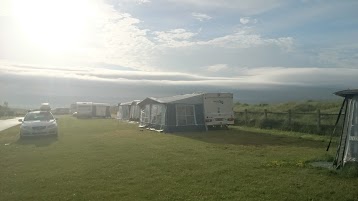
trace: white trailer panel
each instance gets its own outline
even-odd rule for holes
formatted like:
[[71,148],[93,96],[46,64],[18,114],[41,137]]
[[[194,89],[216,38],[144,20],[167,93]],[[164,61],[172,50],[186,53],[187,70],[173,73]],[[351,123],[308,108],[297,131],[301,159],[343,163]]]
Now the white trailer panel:
[[77,107],[77,117],[92,117],[92,111],[93,111],[92,107],[93,103],[91,102],[78,102],[76,103]]
[[96,108],[94,108],[95,112],[94,116],[97,117],[106,117],[107,115],[107,108],[110,106],[107,104],[95,103],[92,105]]
[[231,93],[205,93],[203,96],[205,122],[207,126],[226,125],[233,125],[234,123],[233,101],[233,94]]

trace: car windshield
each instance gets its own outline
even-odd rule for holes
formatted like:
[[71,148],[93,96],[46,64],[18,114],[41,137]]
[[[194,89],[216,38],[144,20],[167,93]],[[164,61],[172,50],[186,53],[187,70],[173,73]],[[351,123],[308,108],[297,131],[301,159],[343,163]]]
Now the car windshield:
[[51,113],[47,112],[40,112],[38,113],[29,113],[25,116],[24,121],[46,121],[53,120],[54,118]]

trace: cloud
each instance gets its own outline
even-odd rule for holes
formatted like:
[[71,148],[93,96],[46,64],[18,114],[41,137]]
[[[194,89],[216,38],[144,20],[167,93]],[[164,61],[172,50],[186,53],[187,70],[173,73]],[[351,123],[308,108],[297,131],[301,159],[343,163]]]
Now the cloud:
[[186,29],[172,29],[174,30],[164,31],[156,31],[152,34],[156,35],[154,39],[161,45],[168,47],[180,47],[192,45],[192,43],[188,41],[193,38],[197,33],[190,32],[185,30]]
[[[96,63],[105,63],[143,71],[156,71],[161,70],[172,71],[184,71],[187,67],[196,72],[200,72],[200,66],[208,66],[213,64],[224,63],[223,59],[227,57],[225,50],[230,49],[237,51],[241,49],[253,49],[261,47],[273,47],[269,50],[278,52],[292,49],[294,42],[293,38],[289,37],[285,37],[273,38],[261,36],[260,34],[248,29],[241,29],[231,33],[222,34],[214,36],[208,36],[205,31],[191,30],[188,28],[181,28],[157,30],[152,27],[150,29],[144,28],[143,23],[140,19],[120,10],[114,6],[98,0],[95,5],[92,5],[93,15],[88,18],[86,22],[86,34],[83,34],[80,41],[76,47],[72,48],[63,54],[47,51],[26,40],[25,36],[19,36],[22,32],[9,25],[4,27],[4,31],[0,32],[0,59],[15,61],[19,61],[36,65],[77,66],[87,66]],[[209,15],[199,12],[194,12],[193,16],[203,20],[211,18]],[[208,63],[197,63],[199,58],[194,58],[194,55],[200,55],[211,60],[215,60]],[[215,57],[207,51],[215,51]],[[180,67],[173,70],[174,66]],[[221,48],[225,49],[223,53]],[[177,62],[180,57],[181,61]],[[254,52],[250,53],[254,56]]]
[[240,18],[240,23],[244,25],[246,25],[250,23],[252,24],[256,24],[257,23],[257,19],[252,19],[249,17],[244,17]]
[[151,0],[122,0],[117,3],[120,5],[124,5],[128,4],[141,5],[149,3],[151,3]]
[[[190,73],[205,76],[216,74],[223,76],[229,76],[231,71],[236,72],[236,66],[244,66],[248,68],[257,68],[261,66],[284,66],[293,67],[316,66],[343,67],[354,67],[357,63],[356,47],[349,47],[345,46],[332,48],[314,49],[318,51],[297,50],[297,44],[305,47],[296,39],[288,35],[277,36],[269,35],[246,26],[257,22],[255,18],[247,17],[240,18],[240,22],[245,25],[234,31],[226,30],[216,34],[211,34],[204,28],[199,31],[199,27],[183,26],[175,24],[174,28],[155,27],[147,26],[141,19],[123,11],[110,4],[98,1],[96,5],[96,11],[86,26],[89,31],[83,36],[81,45],[65,54],[51,54],[34,46],[22,37],[18,37],[19,31],[7,25],[0,34],[0,59],[7,59],[13,61],[19,61],[34,65],[55,66],[94,66],[94,63],[110,64],[117,68],[124,68],[136,70],[142,72],[172,72]],[[196,1],[184,0],[182,4],[199,5],[209,7],[219,4],[221,8],[228,7],[230,3],[239,10],[247,6],[247,10],[261,7],[257,1],[243,1],[242,5],[230,0],[225,0],[221,3],[216,1]],[[199,10],[191,15],[204,20],[212,17]],[[85,74],[92,79],[109,79],[113,75],[97,76]],[[269,1],[268,3],[272,6],[281,1]],[[63,76],[74,76],[68,73]],[[240,67],[240,73],[244,72]],[[122,80],[127,78],[123,75]],[[152,6],[153,2],[147,6]],[[127,75],[132,73],[123,73]]]
[[246,88],[250,85],[260,86],[267,85],[302,86],[342,86],[353,87],[357,85],[356,75],[358,74],[358,69],[344,68],[327,68],[323,69],[314,67],[310,68],[296,68],[274,67],[246,68],[234,67],[230,67],[226,64],[217,64],[206,67],[207,70],[213,73],[224,71],[230,71],[230,76],[221,76],[218,74],[215,76],[207,76],[191,73],[169,72],[155,72],[135,71],[106,69],[98,67],[50,67],[38,66],[18,65],[6,64],[4,63],[0,65],[0,74],[5,75],[12,75],[28,77],[46,77],[54,79],[66,78],[78,80],[84,80],[98,82],[123,83],[138,85],[164,85],[173,86],[180,85],[203,86],[215,86],[230,87],[234,86]]
[[264,38],[260,35],[255,33],[248,28],[244,28],[246,29],[241,29],[234,33],[219,37],[208,40],[194,40],[194,36],[198,35],[198,33],[194,33],[183,29],[177,29],[166,31],[158,31],[154,32],[155,37],[154,39],[161,45],[167,47],[175,48],[180,47],[194,47],[200,48],[200,46],[208,46],[228,48],[254,48],[260,46],[274,45],[284,50],[289,51],[293,48],[294,41],[292,37],[270,38]]
[[317,50],[318,54],[318,59],[321,64],[327,66],[336,66],[340,67],[357,68],[358,60],[358,44],[354,44],[344,45],[337,45],[333,47],[324,48],[320,48]]
[[192,15],[194,18],[200,21],[203,21],[212,19],[213,18],[208,15],[203,13],[199,13],[193,12]]
[[[14,23],[8,23],[1,22],[5,29],[0,34],[0,51],[7,53],[0,55],[0,59],[4,59],[15,60],[28,63],[53,65],[52,64],[72,65],[79,63],[91,63],[96,62],[111,63],[136,69],[141,69],[152,70],[155,68],[150,64],[153,57],[153,49],[155,45],[147,36],[148,30],[139,28],[138,24],[142,22],[128,13],[116,11],[114,7],[101,1],[85,1],[88,5],[84,4],[78,12],[78,15],[89,14],[81,17],[82,22],[79,26],[83,26],[85,34],[82,34],[75,46],[73,45],[62,51],[50,51],[37,43],[28,39],[28,35],[22,31],[20,26]],[[56,44],[51,46],[53,40],[57,39],[48,35],[49,41],[49,45],[52,49],[56,49]],[[71,7],[70,1],[65,1],[61,8],[65,6]],[[58,21],[62,22],[60,16],[54,16]],[[40,30],[33,30],[37,34]],[[71,44],[73,41],[64,41]],[[12,22],[14,19],[6,19]],[[76,19],[73,19],[75,25]],[[51,27],[57,26],[52,24]],[[59,9],[58,13],[62,12]],[[44,27],[45,25],[37,27]]]
[[[159,59],[153,62],[154,66],[163,71],[172,71],[200,73],[210,74],[210,71],[202,71],[202,66],[211,66],[217,64],[227,64],[230,66],[240,66],[255,67],[271,65],[276,66],[294,65],[297,55],[292,53],[295,51],[295,41],[292,37],[271,38],[265,37],[248,28],[241,28],[233,33],[203,40],[200,36],[204,31],[196,33],[183,29],[179,31],[161,32],[157,32],[154,38],[153,42],[158,45],[155,49]],[[224,73],[230,74],[229,70]]]
[[247,17],[243,17],[245,18],[240,18],[240,23],[245,25],[249,23],[250,21],[251,20]]
[[140,4],[150,3],[152,1],[148,0],[136,0],[137,3]]
[[118,65],[130,67],[138,69],[145,69],[149,70],[154,69],[150,62],[153,55],[153,49],[155,45],[153,42],[148,39],[147,34],[148,30],[138,28],[137,24],[141,22],[127,13],[120,13],[116,11],[111,7],[108,6],[103,13],[103,18],[99,25],[102,27],[98,32],[98,37],[97,39],[99,47],[95,49],[95,57],[100,58],[98,62],[110,63],[114,63]]
[[203,45],[211,45],[229,48],[249,48],[253,47],[271,45],[275,45],[281,48],[286,50],[290,50],[292,47],[294,43],[294,41],[292,37],[281,37],[276,39],[274,38],[263,38],[261,35],[254,33],[247,29],[242,29],[244,30],[240,30],[233,34],[225,35],[227,36],[218,37],[208,41],[202,41],[198,42],[198,44]]
[[[207,76],[202,73],[158,72],[134,71],[109,69],[101,67],[66,67],[19,65],[0,63],[0,91],[3,95],[0,99],[9,101],[13,105],[25,106],[32,105],[36,106],[42,102],[48,102],[62,106],[77,101],[92,101],[116,103],[123,101],[130,101],[136,99],[141,99],[151,96],[169,96],[184,93],[189,93],[201,91],[210,92],[226,91],[233,92],[238,99],[247,102],[278,101],[329,97],[335,91],[342,89],[357,87],[358,83],[356,77],[358,69],[342,68],[328,68],[324,69],[315,67],[297,68],[275,67],[267,67],[251,68],[230,66],[226,64],[215,64],[204,68],[212,72],[212,76]],[[222,76],[220,71],[228,71],[230,75]]]
[[226,65],[228,64],[215,64],[217,65],[213,65],[205,67],[206,70],[210,72],[218,72],[223,70],[227,70],[230,68]]
[[221,9],[234,9],[238,11],[240,13],[247,15],[252,15],[262,13],[275,8],[285,3],[285,1],[283,0],[268,0],[264,1],[258,0],[244,0],[240,1],[234,0],[223,0],[219,1],[215,0],[205,0],[207,1],[199,0],[169,0],[170,2],[174,2],[178,4],[184,4],[189,5],[202,10],[209,10],[211,11]]

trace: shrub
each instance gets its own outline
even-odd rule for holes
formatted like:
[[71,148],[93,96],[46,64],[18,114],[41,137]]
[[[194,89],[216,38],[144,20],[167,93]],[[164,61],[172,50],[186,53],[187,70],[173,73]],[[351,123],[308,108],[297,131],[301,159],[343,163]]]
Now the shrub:
[[299,104],[295,105],[292,109],[293,111],[304,112],[311,112],[316,110],[317,108],[314,106],[310,104],[304,103],[303,104]]

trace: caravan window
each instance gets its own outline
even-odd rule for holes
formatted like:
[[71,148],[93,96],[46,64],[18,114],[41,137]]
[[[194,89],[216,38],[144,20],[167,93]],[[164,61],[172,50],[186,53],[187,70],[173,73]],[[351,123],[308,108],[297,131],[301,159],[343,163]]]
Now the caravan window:
[[196,124],[195,120],[195,116],[194,105],[177,105],[176,108],[176,115],[177,125],[194,125]]

